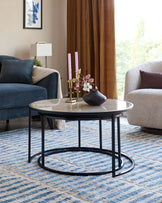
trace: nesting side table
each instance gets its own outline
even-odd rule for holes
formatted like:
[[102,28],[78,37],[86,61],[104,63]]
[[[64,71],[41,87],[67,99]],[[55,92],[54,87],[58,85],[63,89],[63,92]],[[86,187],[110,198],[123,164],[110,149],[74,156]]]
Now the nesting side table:
[[[51,99],[47,100],[43,100],[31,103],[29,106],[29,131],[28,154],[28,162],[30,162],[35,156],[39,156],[38,161],[39,166],[46,170],[57,173],[68,175],[81,175],[85,176],[90,175],[101,175],[109,173],[112,173],[112,177],[124,174],[130,171],[134,168],[134,162],[132,158],[125,154],[121,153],[120,132],[120,117],[122,113],[129,110],[133,108],[133,104],[129,102],[109,99],[107,99],[105,103],[100,106],[91,106],[87,105],[84,101],[72,104],[66,103],[66,99]],[[112,169],[107,171],[85,172],[85,173],[66,171],[62,171],[47,167],[46,164],[45,157],[53,154],[71,152],[77,152],[75,151],[91,152],[105,154],[112,157]],[[45,132],[44,119],[46,118],[52,118],[66,120],[74,120],[78,121],[78,146],[76,147],[57,148],[55,149],[45,150]],[[81,120],[99,120],[99,148],[89,147],[81,147]],[[38,153],[31,156],[31,114],[33,110],[38,112],[41,118],[41,152]],[[111,140],[111,149],[103,149],[102,130],[102,120],[106,119],[111,119],[111,127],[112,131]],[[130,167],[125,170],[120,171],[124,165],[123,158],[121,157],[125,157],[130,163]],[[115,121],[117,118],[117,126],[115,126]],[[117,150],[114,148],[117,142]],[[116,168],[115,164],[116,160],[118,163]],[[115,132],[117,128],[117,133]]]

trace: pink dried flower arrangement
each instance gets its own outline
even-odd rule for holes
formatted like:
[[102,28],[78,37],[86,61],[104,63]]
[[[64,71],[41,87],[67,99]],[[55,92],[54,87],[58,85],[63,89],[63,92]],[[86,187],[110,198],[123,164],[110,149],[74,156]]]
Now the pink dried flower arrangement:
[[92,78],[90,74],[88,74],[85,76],[81,76],[81,69],[77,69],[79,70],[76,72],[76,78],[73,79],[74,84],[75,82],[74,89],[74,90],[78,90],[78,89],[80,86],[83,87],[83,91],[91,92],[89,91],[92,90],[94,85],[94,78]]

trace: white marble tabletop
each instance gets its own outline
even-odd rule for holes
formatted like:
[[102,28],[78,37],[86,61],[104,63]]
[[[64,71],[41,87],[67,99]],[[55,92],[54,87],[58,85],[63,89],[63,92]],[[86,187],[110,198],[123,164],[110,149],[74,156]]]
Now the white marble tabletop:
[[91,106],[84,102],[84,101],[73,103],[66,103],[67,98],[62,98],[64,99],[52,99],[37,101],[30,104],[29,107],[38,111],[52,112],[69,113],[94,113],[119,112],[123,112],[133,108],[133,104],[129,102],[117,100],[109,99],[106,100],[106,102],[99,106]]

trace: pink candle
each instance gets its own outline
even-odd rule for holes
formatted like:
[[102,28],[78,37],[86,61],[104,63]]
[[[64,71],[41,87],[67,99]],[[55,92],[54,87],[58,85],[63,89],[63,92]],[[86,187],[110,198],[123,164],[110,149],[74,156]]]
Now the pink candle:
[[72,74],[71,65],[71,55],[72,54],[68,53],[68,68],[69,80],[73,79],[72,78]]
[[75,52],[75,72],[77,72],[78,68],[78,52]]

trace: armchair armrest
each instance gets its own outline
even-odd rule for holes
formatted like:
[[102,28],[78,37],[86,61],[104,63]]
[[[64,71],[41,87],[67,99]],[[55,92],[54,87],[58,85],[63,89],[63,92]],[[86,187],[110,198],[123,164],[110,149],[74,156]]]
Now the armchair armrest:
[[126,99],[126,96],[129,92],[140,88],[141,80],[140,75],[140,71],[139,73],[140,68],[139,67],[135,67],[131,69],[126,72],[125,81],[125,86],[124,99]]

